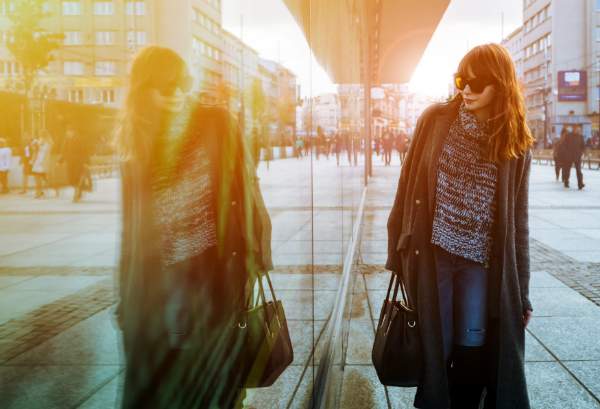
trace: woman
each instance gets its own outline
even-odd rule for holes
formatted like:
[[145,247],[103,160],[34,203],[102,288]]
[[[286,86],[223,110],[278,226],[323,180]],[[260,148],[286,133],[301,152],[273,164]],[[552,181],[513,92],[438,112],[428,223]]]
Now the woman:
[[270,221],[264,208],[251,161],[246,155],[239,130],[225,110],[186,101],[185,93],[191,84],[185,63],[175,52],[165,48],[150,46],[140,51],[132,63],[130,83],[118,137],[118,144],[122,165],[123,224],[120,270],[120,301],[116,315],[123,332],[126,367],[122,407],[127,408],[230,408],[241,404],[240,392],[244,380],[239,377],[240,353],[243,341],[238,327],[246,299],[245,286],[250,272],[271,270],[270,249]]
[[48,185],[48,174],[52,168],[52,152],[53,142],[48,131],[46,130],[41,130],[37,143],[37,148],[35,151],[35,155],[32,162],[32,173],[35,179],[35,189],[36,187],[35,199],[40,198],[44,196],[43,185],[44,184]]
[[528,183],[533,139],[525,121],[525,108],[510,55],[501,45],[489,44],[475,47],[461,60],[455,80],[459,93],[450,103],[434,105],[425,111],[418,122],[407,158],[401,173],[395,202],[388,221],[388,253],[387,268],[400,273],[408,290],[409,302],[417,309],[421,334],[424,368],[414,403],[417,408],[478,408],[484,386],[486,390],[486,408],[529,408],[523,361],[524,349],[524,330],[531,316],[532,308],[528,296],[529,274],[528,219]]

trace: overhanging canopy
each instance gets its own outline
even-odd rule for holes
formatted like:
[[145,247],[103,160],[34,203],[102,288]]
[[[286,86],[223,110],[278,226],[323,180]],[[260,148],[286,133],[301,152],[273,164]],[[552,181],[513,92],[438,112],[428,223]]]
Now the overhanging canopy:
[[362,81],[361,70],[368,54],[372,83],[403,83],[409,80],[448,5],[450,0],[283,0],[304,32],[307,40],[317,59],[336,83],[358,83]]

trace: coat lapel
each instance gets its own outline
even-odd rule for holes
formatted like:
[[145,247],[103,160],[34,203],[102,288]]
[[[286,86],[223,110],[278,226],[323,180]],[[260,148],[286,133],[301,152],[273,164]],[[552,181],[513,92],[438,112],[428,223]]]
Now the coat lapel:
[[435,194],[437,185],[437,170],[439,158],[441,151],[450,128],[458,113],[458,104],[451,104],[447,106],[445,111],[443,112],[436,118],[431,137],[431,142],[429,150],[429,154],[427,178],[428,180],[429,213],[431,218],[433,217],[435,198]]

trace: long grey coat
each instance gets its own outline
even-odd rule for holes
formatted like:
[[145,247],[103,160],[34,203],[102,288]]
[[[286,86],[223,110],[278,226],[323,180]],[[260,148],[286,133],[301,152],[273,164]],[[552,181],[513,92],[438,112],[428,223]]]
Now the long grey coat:
[[[395,201],[388,222],[388,259],[385,268],[401,273],[407,286],[411,304],[417,308],[423,349],[424,371],[415,399],[415,406],[419,408],[446,408],[450,406],[448,383],[443,355],[435,260],[430,242],[437,178],[437,165],[442,146],[450,128],[458,113],[459,101],[431,106],[419,119],[407,159],[402,169]],[[529,290],[528,186],[531,156],[529,152],[522,157],[500,163],[498,168],[497,199],[497,211],[494,228],[494,246],[489,268],[489,321],[487,337],[490,382],[498,387],[496,403],[498,409],[529,409],[529,404],[524,369],[524,333],[523,314],[526,309],[532,309],[528,296]]]

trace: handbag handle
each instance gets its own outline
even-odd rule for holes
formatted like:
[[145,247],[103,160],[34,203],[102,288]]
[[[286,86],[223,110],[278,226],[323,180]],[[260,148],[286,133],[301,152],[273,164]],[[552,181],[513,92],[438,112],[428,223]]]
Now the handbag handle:
[[392,285],[395,282],[393,297],[390,304],[392,304],[397,301],[398,289],[400,289],[403,301],[407,308],[413,310],[415,308],[411,307],[404,283],[398,272],[392,272],[392,276],[390,280],[386,297],[386,300],[390,300],[389,297],[391,291]]

